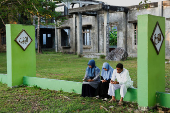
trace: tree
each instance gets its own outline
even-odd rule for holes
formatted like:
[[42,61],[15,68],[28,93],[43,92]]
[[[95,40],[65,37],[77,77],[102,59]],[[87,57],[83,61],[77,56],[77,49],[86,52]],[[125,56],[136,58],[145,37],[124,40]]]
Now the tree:
[[[61,15],[61,13],[55,11],[56,6],[57,7],[55,3],[49,0],[2,0],[0,6],[0,18],[2,22],[4,25],[8,23],[13,23],[28,24],[32,24],[34,19],[36,20],[37,28],[37,33],[38,49],[38,53],[40,53],[40,37],[39,33],[40,29],[40,24],[44,25],[51,24],[55,24],[48,20],[51,20],[49,19],[60,20],[62,23],[65,19],[64,17],[60,18],[59,18]],[[61,0],[58,0],[58,2],[61,2]]]
[[138,4],[142,6],[142,8],[148,8],[149,6],[148,2],[149,3],[152,1],[144,0],[142,1]]

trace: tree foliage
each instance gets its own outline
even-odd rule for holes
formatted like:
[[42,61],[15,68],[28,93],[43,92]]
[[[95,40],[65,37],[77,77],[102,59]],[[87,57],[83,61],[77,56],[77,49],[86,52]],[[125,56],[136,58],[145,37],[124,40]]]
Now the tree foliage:
[[[64,17],[60,17],[61,15],[61,13],[60,12],[56,12],[55,9],[57,7],[56,2],[52,2],[51,0],[1,0],[0,5],[0,18],[2,22],[4,25],[5,27],[5,24],[33,24],[33,21],[37,21],[34,23],[37,24],[37,31],[38,49],[38,54],[40,51],[40,41],[39,43],[40,38],[39,34],[40,30],[40,24],[43,25],[49,24],[53,24],[54,26],[54,20],[59,20],[61,25],[61,23],[66,19]],[[57,2],[59,3],[63,0],[59,0]]]
[[[57,7],[54,2],[52,2],[48,0],[2,0],[0,3],[0,18],[4,25],[10,23],[28,24],[32,24],[33,22],[33,17],[35,20],[35,17],[41,17],[41,24],[46,24],[51,23],[50,19],[56,19],[54,20],[60,19],[57,17],[61,16],[61,14],[60,12],[56,12],[55,9]],[[65,18],[60,18],[61,21],[65,20],[63,19]],[[57,1],[60,2],[62,1]]]
[[152,1],[150,1],[146,0],[142,1],[138,4],[143,6],[141,7],[144,8],[144,9],[149,7],[149,4],[147,4],[151,2]]
[[110,32],[109,35],[110,38],[109,43],[111,45],[117,45],[117,30],[113,27],[112,27]]

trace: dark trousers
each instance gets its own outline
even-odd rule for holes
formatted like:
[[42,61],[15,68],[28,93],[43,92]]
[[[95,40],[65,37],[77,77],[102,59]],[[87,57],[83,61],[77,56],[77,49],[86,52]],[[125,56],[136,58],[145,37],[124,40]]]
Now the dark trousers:
[[88,84],[83,84],[82,87],[82,92],[81,96],[86,97],[86,96],[89,97],[93,97],[97,95],[95,95],[96,89],[91,86]]
[[98,87],[97,90],[97,96],[98,94],[100,98],[109,98],[110,96],[108,94],[109,82],[102,82],[104,83],[100,82]]

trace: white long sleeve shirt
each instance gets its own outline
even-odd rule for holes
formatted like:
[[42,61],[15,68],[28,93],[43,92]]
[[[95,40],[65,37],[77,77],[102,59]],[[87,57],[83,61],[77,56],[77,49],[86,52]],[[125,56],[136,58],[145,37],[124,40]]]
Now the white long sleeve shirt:
[[123,71],[121,73],[117,73],[117,70],[115,69],[114,68],[111,80],[115,81],[116,78],[117,80],[118,81],[120,85],[124,84],[128,87],[132,87],[133,85],[133,81],[131,81],[131,79],[129,75],[129,73],[127,69],[123,68]]

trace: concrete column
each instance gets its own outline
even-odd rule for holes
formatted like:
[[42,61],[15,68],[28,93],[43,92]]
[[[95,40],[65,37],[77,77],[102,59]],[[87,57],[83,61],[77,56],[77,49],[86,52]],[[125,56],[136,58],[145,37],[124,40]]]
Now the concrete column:
[[[144,110],[149,110],[147,109],[152,108],[157,105],[156,99],[160,97],[156,97],[156,92],[165,92],[165,39],[162,37],[165,36],[165,19],[164,17],[156,16],[146,14],[144,15],[139,15],[138,18],[138,43],[137,62],[137,88],[138,86],[137,94],[138,100],[137,100],[139,108],[139,109]],[[158,43],[162,46],[155,46],[154,47],[154,42],[151,41],[151,36],[152,38],[155,33],[157,35],[160,31],[163,36],[161,36],[161,42]],[[155,32],[155,27],[157,22],[159,22],[160,30],[158,30]],[[160,47],[160,51],[161,52],[157,53],[156,48],[158,48]],[[164,103],[164,100],[161,101]]]
[[73,38],[72,36],[73,40],[73,46],[72,46],[74,54],[76,53],[76,16],[77,15],[73,14],[72,27],[72,34]]
[[108,11],[104,11],[104,53],[106,56],[109,52],[109,12]]
[[99,18],[98,13],[95,17],[95,37],[96,35],[95,44],[95,50],[98,54],[99,52]]
[[158,14],[159,12],[158,16],[163,16],[163,3],[164,2],[160,1],[158,3]]
[[124,11],[122,16],[123,16],[122,28],[123,26],[123,36],[124,40],[123,38],[124,47],[123,47],[127,52],[127,15]]
[[56,27],[56,23],[58,22],[55,22],[55,52],[58,52],[58,33]]
[[[18,86],[22,84],[23,84],[23,77],[25,76],[32,77],[36,77],[36,62],[35,43],[35,26],[31,25],[32,26],[17,24],[6,24],[6,38],[7,46],[6,44],[7,50],[7,83],[8,87]],[[27,37],[28,35],[28,42],[25,43],[27,44],[23,44],[19,42],[20,39],[24,39],[26,35]],[[19,40],[17,39],[20,38]],[[26,47],[28,48],[25,48]]]
[[83,54],[83,46],[82,33],[82,14],[79,13],[77,16],[77,54],[79,55]]
[[124,12],[122,12],[121,15],[121,21],[118,26],[117,33],[118,33],[117,36],[118,34],[117,41],[117,47],[120,47],[126,50],[127,52],[127,14]]
[[58,51],[62,52],[60,51],[62,51],[61,48],[62,50],[61,45],[61,29],[57,29],[57,33],[58,41]]

